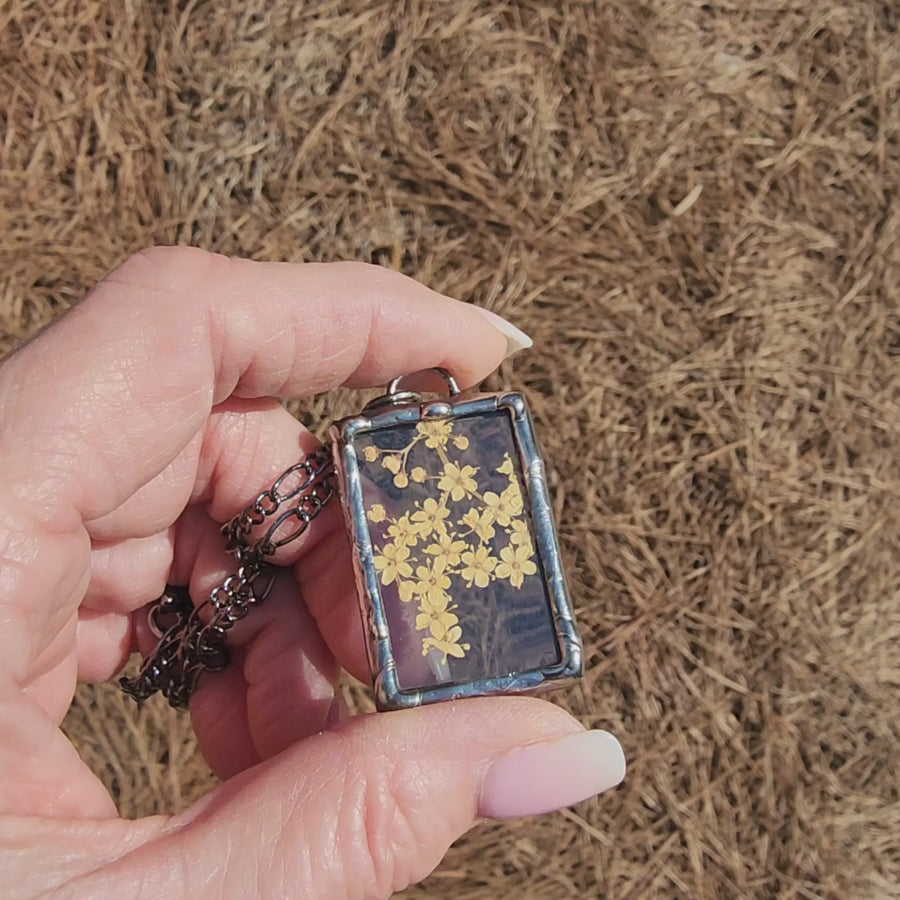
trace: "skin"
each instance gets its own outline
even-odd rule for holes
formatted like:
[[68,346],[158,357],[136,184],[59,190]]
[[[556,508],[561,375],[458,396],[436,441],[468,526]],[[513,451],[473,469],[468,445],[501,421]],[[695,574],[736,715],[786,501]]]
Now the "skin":
[[478,816],[479,784],[492,760],[518,746],[581,729],[566,713],[540,700],[510,698],[474,700],[405,712],[352,718],[326,729],[339,666],[364,679],[367,673],[347,542],[336,504],[325,511],[301,540],[280,551],[277,561],[285,567],[270,598],[232,631],[232,666],[202,680],[189,709],[202,751],[224,783],[182,815],[119,820],[112,799],[59,729],[78,681],[113,678],[132,649],[150,650],[152,639],[142,628],[143,606],[158,596],[166,582],[189,583],[196,600],[232,568],[217,527],[317,442],[272,399],[302,396],[334,387],[382,385],[394,376],[440,364],[468,385],[483,379],[503,358],[507,341],[479,312],[387,270],[355,263],[292,265],[233,260],[183,248],[155,248],[131,258],[95,288],[83,302],[0,363],[0,744],[0,879],[6,896],[381,897],[424,877]]

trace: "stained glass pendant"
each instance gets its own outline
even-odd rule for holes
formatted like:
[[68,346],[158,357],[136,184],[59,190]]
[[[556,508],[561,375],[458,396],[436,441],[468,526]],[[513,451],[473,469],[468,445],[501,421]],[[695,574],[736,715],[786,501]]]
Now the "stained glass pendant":
[[385,395],[370,403],[361,414],[337,422],[330,429],[343,509],[354,553],[354,566],[377,705],[381,709],[398,709],[460,697],[536,691],[568,683],[582,673],[582,647],[575,628],[548,497],[545,474],[524,397],[521,393],[462,394],[449,372],[436,370],[448,384],[448,395],[429,400],[392,382]]

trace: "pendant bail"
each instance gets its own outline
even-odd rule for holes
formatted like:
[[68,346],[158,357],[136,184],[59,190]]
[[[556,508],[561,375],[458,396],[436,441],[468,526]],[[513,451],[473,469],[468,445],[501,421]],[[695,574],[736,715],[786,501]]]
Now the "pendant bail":
[[386,393],[375,398],[364,407],[365,413],[380,407],[419,403],[422,396],[420,392],[400,389],[401,383],[416,375],[420,375],[424,372],[435,372],[443,379],[447,387],[447,393],[449,397],[456,397],[461,391],[453,375],[446,369],[442,367],[431,367],[416,373],[400,375],[391,380],[387,388]]

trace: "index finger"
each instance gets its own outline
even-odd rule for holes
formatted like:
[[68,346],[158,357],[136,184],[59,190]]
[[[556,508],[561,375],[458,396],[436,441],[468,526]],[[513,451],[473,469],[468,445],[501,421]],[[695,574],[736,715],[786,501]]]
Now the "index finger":
[[0,457],[10,484],[21,485],[32,503],[42,491],[55,503],[68,501],[84,521],[105,515],[165,468],[203,424],[213,406],[231,395],[298,397],[341,385],[356,386],[381,384],[395,376],[433,366],[449,368],[463,385],[475,383],[495,368],[506,353],[507,339],[477,308],[439,294],[398,273],[361,263],[300,264],[262,263],[213,255],[190,248],[155,248],[136,255],[111,274],[77,307],[0,366]]

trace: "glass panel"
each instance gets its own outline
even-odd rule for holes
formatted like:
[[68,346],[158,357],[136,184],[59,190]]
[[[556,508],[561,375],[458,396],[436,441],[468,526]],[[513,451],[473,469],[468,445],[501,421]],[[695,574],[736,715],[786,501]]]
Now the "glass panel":
[[560,662],[560,653],[540,561],[535,550],[533,532],[510,414],[503,411],[396,426],[358,435],[354,440],[377,573],[401,689],[408,690],[532,671]]

